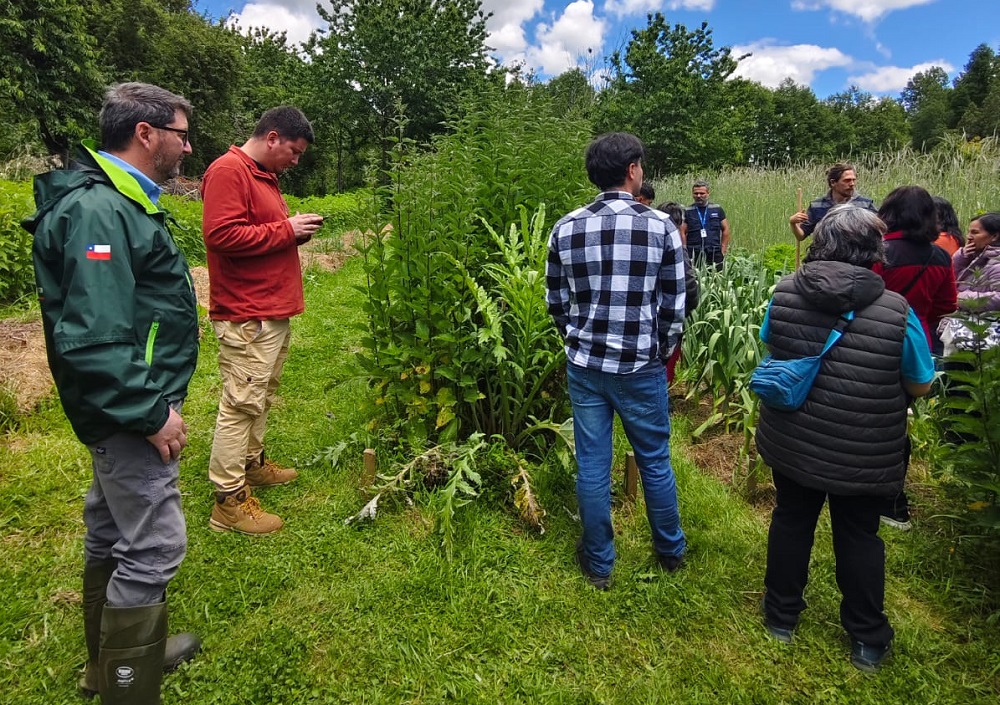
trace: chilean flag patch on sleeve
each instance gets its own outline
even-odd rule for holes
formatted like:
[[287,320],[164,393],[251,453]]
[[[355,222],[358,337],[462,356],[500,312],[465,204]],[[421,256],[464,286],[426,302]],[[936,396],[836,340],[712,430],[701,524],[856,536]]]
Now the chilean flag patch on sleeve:
[[92,260],[111,260],[111,246],[108,244],[89,244],[87,247],[86,258]]

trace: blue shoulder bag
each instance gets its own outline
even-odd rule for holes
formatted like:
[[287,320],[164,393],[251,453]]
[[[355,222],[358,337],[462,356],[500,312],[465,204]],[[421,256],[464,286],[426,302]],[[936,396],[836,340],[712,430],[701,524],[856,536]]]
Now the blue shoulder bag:
[[762,403],[772,409],[783,411],[793,411],[798,409],[805,401],[821,367],[822,358],[839,340],[847,326],[854,317],[854,310],[842,315],[830,333],[823,349],[819,355],[787,360],[776,360],[770,355],[766,356],[751,374],[750,388],[760,399]]

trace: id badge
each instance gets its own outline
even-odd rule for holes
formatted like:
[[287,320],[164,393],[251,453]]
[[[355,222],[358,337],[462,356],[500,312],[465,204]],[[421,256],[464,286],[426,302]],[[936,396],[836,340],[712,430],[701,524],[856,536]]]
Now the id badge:
[[707,238],[707,230],[703,228],[700,231],[701,238]]

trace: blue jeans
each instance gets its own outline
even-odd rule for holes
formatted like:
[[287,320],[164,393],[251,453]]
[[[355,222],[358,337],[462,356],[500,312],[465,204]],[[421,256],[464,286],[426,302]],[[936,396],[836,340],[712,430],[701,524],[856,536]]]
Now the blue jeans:
[[654,551],[663,556],[681,556],[685,551],[685,538],[680,525],[675,479],[670,460],[670,428],[664,366],[655,361],[631,374],[613,374],[567,364],[567,373],[570,398],[573,406],[575,447],[578,468],[577,497],[583,532],[582,543],[590,572],[599,576],[610,575],[615,559],[611,513],[611,478],[613,415],[617,412],[635,454],[641,477]]

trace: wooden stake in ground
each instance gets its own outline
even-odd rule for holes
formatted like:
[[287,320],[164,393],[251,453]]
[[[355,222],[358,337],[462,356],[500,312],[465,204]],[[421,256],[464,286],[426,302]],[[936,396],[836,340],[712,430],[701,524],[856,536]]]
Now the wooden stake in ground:
[[[796,236],[795,266],[796,270],[799,268],[801,261],[801,240]],[[802,194],[803,192],[800,186],[797,190],[797,213],[802,211],[803,207],[802,202]]]
[[377,462],[375,449],[364,449],[363,455],[364,463],[364,467],[360,483],[361,489],[366,489],[372,486],[376,478],[377,468]]
[[626,452],[625,479],[625,498],[628,502],[635,503],[637,494],[638,470],[637,463],[633,452]]

